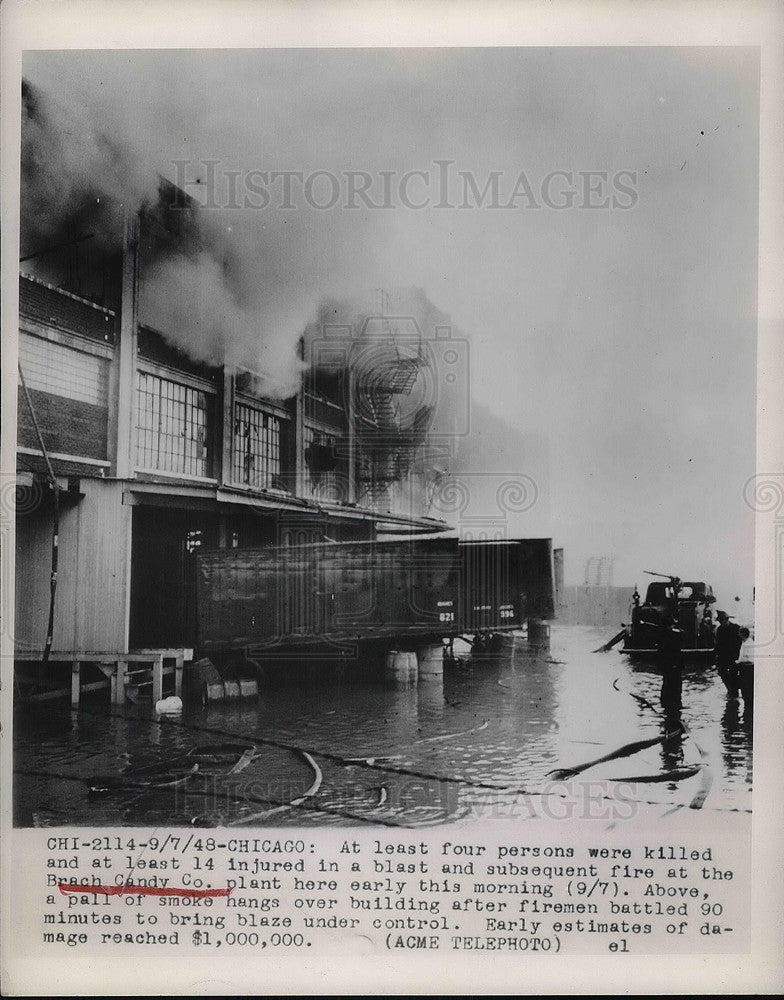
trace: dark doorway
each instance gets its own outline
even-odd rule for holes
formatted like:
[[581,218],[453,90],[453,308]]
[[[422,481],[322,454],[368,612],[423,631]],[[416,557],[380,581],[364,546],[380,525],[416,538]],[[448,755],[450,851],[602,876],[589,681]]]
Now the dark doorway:
[[217,516],[200,512],[138,506],[133,513],[130,622],[130,648],[194,646],[195,637],[195,603],[194,554],[200,547],[214,547],[217,543]]

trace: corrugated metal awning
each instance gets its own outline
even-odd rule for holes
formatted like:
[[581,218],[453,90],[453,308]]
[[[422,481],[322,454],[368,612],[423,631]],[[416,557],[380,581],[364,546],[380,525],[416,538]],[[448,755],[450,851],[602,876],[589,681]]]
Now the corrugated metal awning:
[[268,511],[293,510],[316,514],[320,512],[318,507],[292,497],[278,496],[267,496],[240,490],[229,490],[210,485],[164,482],[134,481],[128,483],[123,495],[123,503],[136,506],[150,506],[211,511],[218,513],[234,506],[244,509],[248,507]]
[[288,511],[322,520],[374,522],[378,531],[397,533],[441,533],[452,529],[446,522],[431,518],[381,513],[371,509],[348,505],[318,504],[312,501],[271,491],[265,493],[210,485],[136,481],[129,482],[123,494],[123,504],[200,510],[221,513],[234,508],[241,510],[253,509],[271,512]]

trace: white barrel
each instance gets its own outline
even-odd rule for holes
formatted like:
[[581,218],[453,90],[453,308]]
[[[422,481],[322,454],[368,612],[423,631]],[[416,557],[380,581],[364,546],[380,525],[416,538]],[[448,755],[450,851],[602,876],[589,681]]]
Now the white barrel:
[[385,660],[385,676],[403,686],[416,684],[418,675],[417,653],[392,650],[387,652]]
[[202,691],[202,703],[205,705],[212,702],[223,701],[225,697],[224,686],[222,682],[216,683],[204,683]]
[[440,678],[443,674],[443,664],[444,660],[443,651],[443,645],[440,643],[420,646],[417,650],[416,655],[419,678]]
[[257,679],[245,678],[239,680],[240,697],[243,699],[252,700],[258,698],[258,683]]
[[232,679],[226,679],[223,684],[225,696],[227,700],[239,699],[240,695],[240,684],[238,680]]

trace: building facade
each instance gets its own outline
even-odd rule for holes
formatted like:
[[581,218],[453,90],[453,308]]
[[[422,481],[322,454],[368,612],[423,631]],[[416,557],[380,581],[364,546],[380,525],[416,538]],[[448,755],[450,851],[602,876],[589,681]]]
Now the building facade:
[[[59,514],[58,564],[52,649],[56,651],[108,651],[194,645],[193,554],[201,547],[244,547],[371,539],[379,532],[424,533],[446,530],[445,522],[425,516],[427,465],[421,459],[424,432],[394,423],[398,399],[410,389],[416,363],[396,346],[381,352],[372,389],[357,402],[359,375],[350,358],[331,368],[303,361],[302,381],[296,395],[284,400],[264,398],[257,374],[192,358],[138,315],[151,223],[142,212],[126,216],[120,250],[110,260],[113,277],[103,297],[71,290],[82,287],[68,276],[75,268],[55,267],[44,253],[21,268],[17,469],[29,503],[19,504],[17,517],[15,643],[20,652],[32,653],[44,647],[49,612],[54,514],[50,468],[56,478]],[[76,242],[69,248],[52,250],[54,258],[81,253]]]

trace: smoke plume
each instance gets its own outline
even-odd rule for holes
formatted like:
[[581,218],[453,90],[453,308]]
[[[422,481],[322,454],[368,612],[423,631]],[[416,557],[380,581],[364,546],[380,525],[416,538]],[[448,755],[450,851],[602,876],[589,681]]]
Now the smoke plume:
[[[90,239],[88,266],[98,258],[118,262],[127,214],[141,213],[140,320],[197,361],[240,367],[259,375],[262,391],[271,398],[288,398],[296,392],[302,367],[297,344],[304,328],[314,315],[321,292],[314,271],[315,260],[305,254],[295,257],[274,246],[263,231],[222,212],[205,213],[188,197],[173,206],[169,200],[172,189],[161,176],[152,157],[142,155],[128,138],[102,129],[86,108],[66,108],[26,80],[23,87],[21,215],[23,256],[38,255],[29,269],[59,284],[58,258],[49,249]],[[75,290],[94,298],[94,286],[87,275]]]
[[23,253],[36,253],[47,245],[66,238],[75,221],[95,230],[95,237],[105,248],[119,249],[124,208],[138,209],[156,196],[157,180],[155,173],[146,168],[137,151],[97,129],[87,109],[76,106],[65,107],[24,79],[22,86],[21,195],[21,240]]

